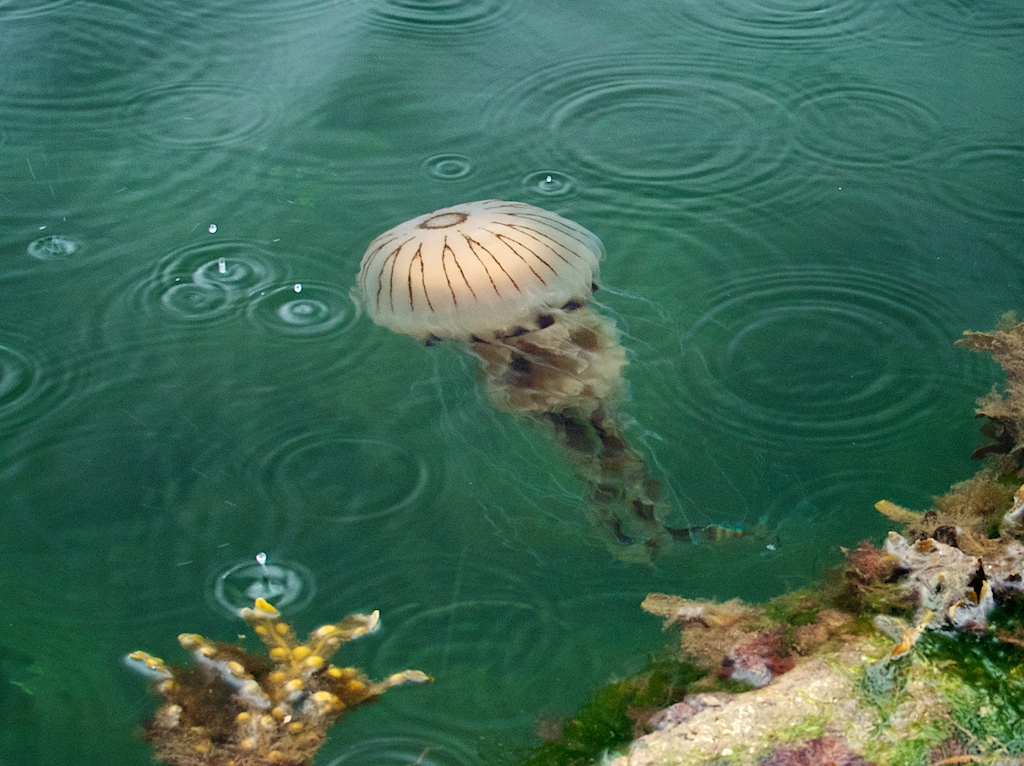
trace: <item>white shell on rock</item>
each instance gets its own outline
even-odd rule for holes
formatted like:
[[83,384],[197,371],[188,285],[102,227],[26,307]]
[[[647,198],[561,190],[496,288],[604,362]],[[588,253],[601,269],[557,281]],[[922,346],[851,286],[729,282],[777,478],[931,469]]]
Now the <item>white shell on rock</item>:
[[524,325],[530,330],[539,314],[571,304],[581,305],[589,298],[599,275],[599,261],[605,252],[598,237],[580,225],[551,212],[527,204],[486,199],[445,208],[410,220],[376,237],[363,257],[358,282],[368,314],[374,322],[394,331],[417,337],[460,338],[491,335]]

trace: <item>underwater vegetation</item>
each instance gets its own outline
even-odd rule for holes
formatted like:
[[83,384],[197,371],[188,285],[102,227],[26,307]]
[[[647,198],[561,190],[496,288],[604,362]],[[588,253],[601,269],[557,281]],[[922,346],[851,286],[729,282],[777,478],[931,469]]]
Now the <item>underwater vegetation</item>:
[[1007,374],[1007,391],[1001,395],[995,388],[986,396],[979,400],[976,414],[989,420],[982,432],[995,440],[996,444],[984,447],[976,453],[979,457],[988,454],[1006,455],[1018,463],[1022,460],[1020,454],[1024,449],[1024,323],[1018,323],[1014,312],[1008,312],[1000,320],[995,330],[990,332],[965,332],[958,344],[975,351],[990,353]]
[[377,630],[380,613],[352,615],[335,624],[327,624],[312,631],[304,642],[299,641],[292,627],[282,620],[277,609],[260,597],[251,608],[243,608],[239,614],[268,648],[268,657],[254,655],[235,644],[211,641],[199,635],[184,633],[177,638],[182,647],[193,655],[194,666],[168,666],[163,660],[139,650],[128,654],[125,662],[153,680],[153,690],[164,699],[154,717],[145,724],[145,738],[152,743],[156,760],[175,766],[252,766],[270,764],[297,766],[309,764],[325,740],[328,728],[353,709],[376,700],[389,689],[402,684],[430,682],[431,678],[419,670],[406,670],[372,683],[361,670],[350,667],[339,667],[328,662],[341,645]]
[[527,417],[555,434],[578,473],[588,482],[591,520],[619,559],[649,563],[677,537],[687,542],[703,530],[674,530],[663,523],[662,484],[651,476],[644,456],[627,439],[625,421],[617,410],[627,390],[623,370],[628,362],[614,322],[587,305],[599,282],[599,263],[605,251],[598,237],[580,225],[548,211],[522,203],[484,200],[442,209],[407,221],[378,236],[369,246],[361,262],[358,285],[367,312],[375,323],[430,344],[453,339],[478,358],[486,392],[497,409]]
[[[583,764],[577,752],[616,766],[712,765],[751,766],[917,766],[977,763],[1024,765],[1024,446],[1024,325],[1009,317],[992,333],[965,333],[961,346],[991,353],[1007,372],[1008,387],[979,399],[976,413],[987,421],[982,431],[996,442],[974,453],[986,462],[972,479],[955,484],[926,511],[914,511],[880,499],[875,508],[898,525],[882,542],[864,541],[846,552],[846,562],[813,586],[782,595],[762,604],[711,601],[657,593],[648,594],[641,607],[680,633],[671,657],[698,672],[674,694],[677,699],[653,715],[621,702],[622,689],[630,689],[630,678],[603,689],[563,729],[573,748],[546,741],[529,764]],[[593,710],[601,709],[603,724],[588,743],[580,741],[591,729],[571,722],[593,719]],[[637,735],[630,744],[623,736],[631,728]]]
[[638,674],[603,688],[571,717],[557,725],[557,734],[529,754],[523,762],[525,766],[587,766],[596,760],[606,751],[629,741],[646,730],[646,722],[659,711],[683,698],[692,683],[704,677],[706,672],[692,664],[671,659],[656,660]]

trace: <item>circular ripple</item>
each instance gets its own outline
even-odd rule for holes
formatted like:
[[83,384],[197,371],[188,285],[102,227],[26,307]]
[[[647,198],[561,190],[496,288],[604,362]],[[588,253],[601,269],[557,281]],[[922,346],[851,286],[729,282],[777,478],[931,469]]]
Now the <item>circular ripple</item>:
[[420,456],[394,444],[380,441],[324,437],[319,434],[305,434],[281,443],[265,459],[259,468],[258,482],[271,497],[309,515],[336,522],[354,522],[390,516],[421,500],[433,484],[426,461]]
[[257,256],[247,245],[220,243],[203,248],[195,248],[189,252],[189,257],[211,255],[213,258],[198,266],[192,274],[193,281],[198,285],[222,287],[226,290],[247,293],[258,289],[268,282],[273,275],[270,263]]
[[218,241],[191,245],[173,251],[161,260],[154,272],[133,287],[136,302],[141,303],[143,311],[150,315],[179,321],[208,323],[222,320],[235,314],[248,298],[255,295],[277,275],[272,256],[257,245],[242,241]]
[[948,169],[944,176],[942,193],[943,199],[962,211],[979,218],[998,221],[1020,222],[1024,217],[1024,145],[991,145],[987,146],[962,148],[943,165]]
[[934,292],[908,281],[861,271],[811,267],[747,274],[722,286],[709,300],[712,306],[682,337],[684,398],[694,413],[712,427],[763,441],[805,441],[840,444],[863,443],[882,440],[927,415],[942,365],[937,357],[956,335],[943,329],[926,299]]
[[253,4],[240,4],[231,0],[215,0],[204,5],[204,9],[218,18],[241,18],[250,23],[260,20],[270,20],[277,22],[297,21],[319,15],[341,14],[336,17],[345,19],[344,12],[351,7],[358,7],[356,0],[276,0],[272,2]]
[[865,517],[886,524],[873,506],[878,500],[887,499],[912,509],[927,509],[932,505],[933,495],[921,488],[908,484],[900,478],[900,471],[895,468],[888,473],[869,468],[861,470],[844,470],[827,473],[776,495],[771,504],[769,514],[774,519],[786,521],[797,527],[809,520],[833,526],[846,519],[851,527],[863,529]]
[[476,750],[456,740],[440,740],[444,733],[431,731],[417,736],[404,735],[372,737],[362,739],[357,743],[346,747],[339,756],[329,762],[329,766],[474,766],[480,762]]
[[0,411],[22,399],[32,388],[37,376],[34,365],[28,358],[18,351],[0,344]]
[[523,180],[523,186],[529,192],[544,197],[559,197],[572,195],[576,191],[575,180],[567,174],[556,171],[537,171],[526,176]]
[[78,0],[0,0],[0,19],[7,21],[32,17],[51,13]]
[[211,577],[207,587],[207,600],[213,609],[235,619],[242,607],[251,607],[254,600],[260,597],[267,599],[280,611],[292,614],[307,606],[317,592],[316,579],[310,570],[297,562],[267,559],[262,564],[255,557],[233,564],[216,573]]
[[454,38],[465,35],[474,35],[492,28],[504,22],[509,14],[509,4],[503,0],[381,0],[369,11],[368,24],[399,36],[433,40],[440,44],[451,44]]
[[788,49],[801,45],[822,46],[840,41],[848,45],[851,40],[870,34],[873,39],[878,39],[879,31],[884,31],[887,17],[884,4],[866,3],[861,0],[724,0],[714,3],[694,3],[680,4],[675,12],[721,36],[755,47],[784,47]]
[[[758,100],[752,93],[722,92],[708,82],[682,80],[657,82],[645,79],[615,75],[607,81],[587,86],[549,112],[551,127],[557,134],[573,137],[570,149],[580,161],[603,173],[619,178],[657,182],[707,178],[719,175],[738,165],[748,164],[752,146],[757,147],[759,136],[752,114],[758,105],[771,112],[770,101],[755,105],[742,103],[744,99]],[[748,140],[722,142],[720,131]],[[690,148],[689,156],[678,156],[686,148]],[[666,162],[666,158],[679,158],[678,162]],[[701,147],[696,152],[692,148],[695,143]]]
[[960,34],[969,34],[994,37],[1008,37],[1021,35],[1024,31],[1024,7],[1016,0],[987,0],[983,4],[972,0],[934,0],[924,3],[911,0],[901,4],[903,10],[915,17]]
[[30,407],[40,391],[42,377],[38,366],[26,355],[14,348],[0,343],[0,424],[14,419],[18,414]]
[[293,336],[317,336],[351,327],[360,314],[346,292],[330,285],[303,282],[276,288],[262,293],[250,307],[250,316],[260,325],[275,332]]
[[785,567],[788,573],[805,571],[819,578],[822,568],[834,566],[838,546],[852,546],[866,538],[877,538],[893,527],[892,523],[874,508],[876,502],[886,499],[913,510],[924,510],[932,506],[934,495],[923,486],[915,486],[906,482],[906,468],[895,466],[887,471],[866,467],[824,472],[773,493],[766,510],[772,526],[777,529],[776,543],[778,560],[774,568]]
[[866,86],[846,86],[839,89],[828,87],[811,90],[797,97],[793,106],[797,145],[802,151],[825,163],[856,166],[875,165],[884,166],[915,161],[931,152],[936,142],[938,120],[928,108],[904,94]]
[[223,317],[229,313],[233,307],[230,293],[222,287],[214,284],[200,284],[184,282],[161,291],[159,295],[160,304],[167,316],[178,320],[204,322]]
[[166,283],[183,278],[200,285],[215,285],[235,293],[246,294],[268,285],[278,276],[271,254],[255,243],[232,240],[218,240],[183,247],[173,251],[160,261],[157,271],[157,277]]
[[[77,369],[72,373],[68,370],[48,364],[37,355],[21,349],[32,346],[22,338],[0,337],[0,425],[9,427],[35,419],[54,410],[69,394],[70,389],[79,385],[82,371]],[[72,363],[66,358],[62,358],[60,363]]]
[[475,170],[472,162],[468,157],[458,154],[440,154],[427,158],[422,164],[423,171],[433,178],[445,181],[458,180],[468,176]]
[[0,106],[4,110],[6,130],[53,130],[54,123],[83,141],[91,135],[111,134],[117,127],[116,115],[124,110],[125,94],[155,80],[187,77],[204,58],[196,49],[194,39],[184,30],[173,47],[164,44],[163,27],[142,11],[71,0],[0,0],[0,19],[62,10],[59,34],[7,34],[0,60],[5,73],[5,85],[0,91]]
[[[484,731],[530,722],[530,711],[553,702],[548,671],[552,667],[571,667],[567,656],[577,652],[581,659],[590,655],[550,611],[522,601],[497,598],[488,600],[466,600],[416,613],[405,618],[393,612],[387,619],[374,660],[374,666],[384,669],[412,666],[428,672],[450,692],[447,703],[418,711],[423,718],[439,725],[477,731]],[[495,696],[495,688],[510,690],[507,694]]]
[[246,142],[267,128],[274,113],[273,105],[267,103],[267,93],[234,83],[204,82],[183,82],[139,92],[127,98],[131,106],[128,113],[129,125],[145,140],[155,144],[179,147],[198,147],[227,146]]
[[558,166],[592,174],[604,187],[610,183],[670,187],[674,194],[698,199],[710,194],[749,188],[770,181],[774,186],[791,182],[779,169],[788,151],[788,116],[785,108],[772,93],[774,84],[741,73],[735,63],[716,61],[713,57],[687,58],[631,52],[574,60],[535,73],[509,88],[503,88],[501,100],[495,100],[486,118],[497,129],[513,117],[522,122],[522,115],[533,115],[540,124],[527,127],[531,135],[550,137]]
[[81,246],[75,239],[61,235],[50,235],[32,241],[27,248],[29,255],[40,260],[61,260],[69,258],[76,254]]

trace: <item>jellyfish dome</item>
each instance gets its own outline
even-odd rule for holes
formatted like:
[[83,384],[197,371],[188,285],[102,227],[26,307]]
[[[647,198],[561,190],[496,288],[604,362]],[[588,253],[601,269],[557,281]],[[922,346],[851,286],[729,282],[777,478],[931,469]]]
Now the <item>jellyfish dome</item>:
[[368,315],[376,323],[399,333],[421,338],[484,339],[549,325],[548,311],[582,306],[596,287],[604,249],[598,237],[580,225],[551,212],[527,204],[486,199],[449,207],[408,220],[375,238],[362,259],[358,281]]

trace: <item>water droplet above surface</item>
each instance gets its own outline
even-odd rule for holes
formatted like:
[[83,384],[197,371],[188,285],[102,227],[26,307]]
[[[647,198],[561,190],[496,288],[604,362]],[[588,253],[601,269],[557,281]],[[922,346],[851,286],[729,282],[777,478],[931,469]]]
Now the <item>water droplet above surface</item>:
[[537,171],[526,176],[523,180],[523,184],[527,191],[545,197],[558,197],[571,195],[576,191],[576,185],[574,179],[567,174],[556,171]]

